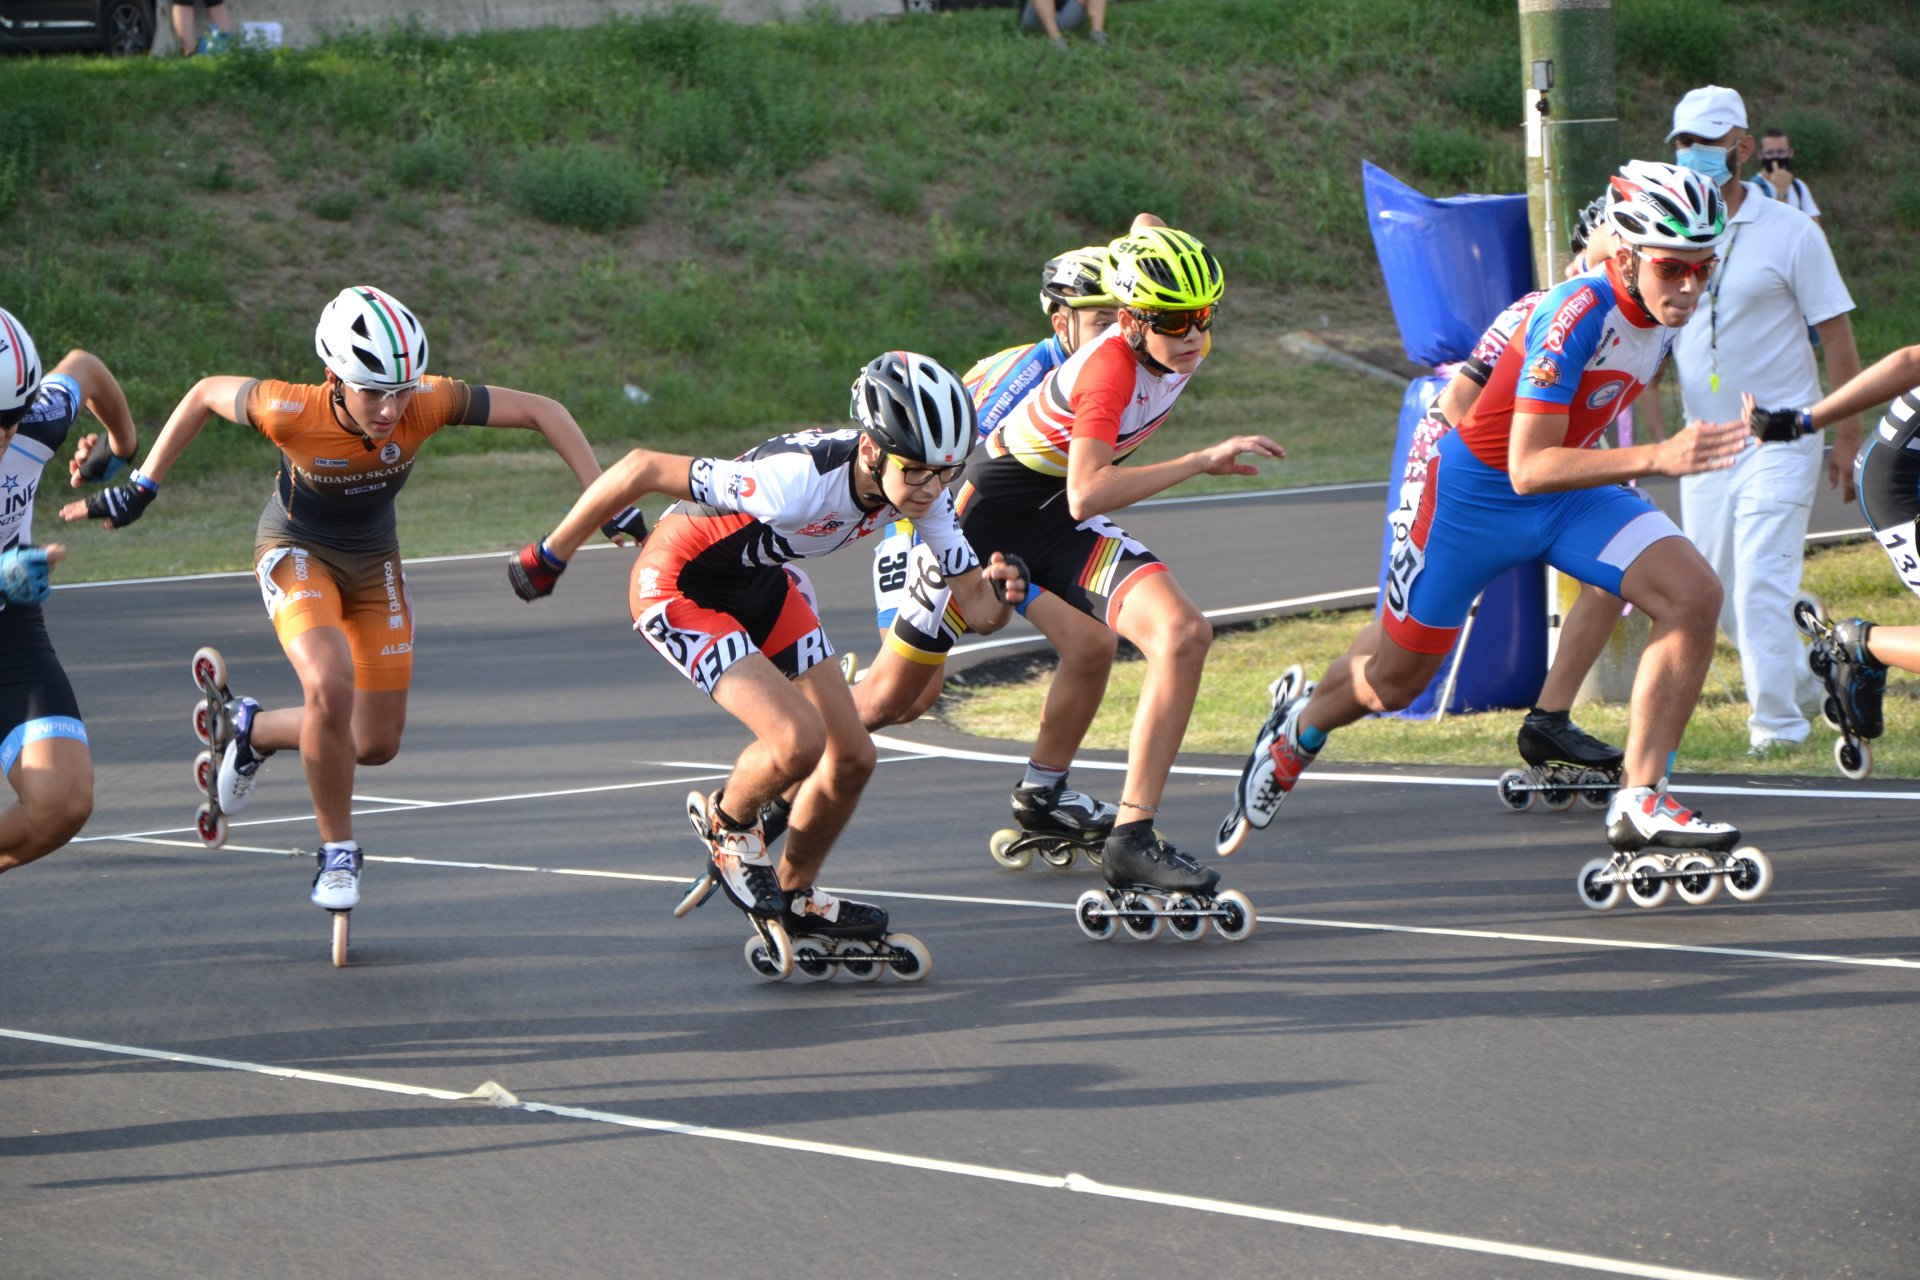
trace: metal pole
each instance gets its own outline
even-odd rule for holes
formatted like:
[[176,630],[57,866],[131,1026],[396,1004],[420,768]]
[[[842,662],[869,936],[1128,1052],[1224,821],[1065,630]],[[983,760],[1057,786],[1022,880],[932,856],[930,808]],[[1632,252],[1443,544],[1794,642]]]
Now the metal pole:
[[1619,153],[1614,80],[1611,0],[1518,0],[1530,219],[1533,227],[1536,280],[1544,288],[1558,281],[1558,268],[1567,257],[1565,228],[1572,226],[1574,213],[1602,191],[1609,176],[1627,157]]

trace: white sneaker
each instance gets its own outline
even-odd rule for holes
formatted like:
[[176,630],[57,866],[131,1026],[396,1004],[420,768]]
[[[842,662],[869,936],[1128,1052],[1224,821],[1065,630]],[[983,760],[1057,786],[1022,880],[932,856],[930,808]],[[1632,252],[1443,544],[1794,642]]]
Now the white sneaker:
[[313,883],[311,899],[316,905],[328,910],[350,910],[359,903],[359,884],[363,855],[356,844],[336,845],[324,845],[318,856],[320,868]]
[[234,815],[243,811],[250,803],[264,757],[254,752],[251,745],[251,731],[253,720],[260,708],[254,699],[243,697],[236,700],[234,714],[234,734],[222,756],[218,775],[217,792],[219,807],[224,814]]

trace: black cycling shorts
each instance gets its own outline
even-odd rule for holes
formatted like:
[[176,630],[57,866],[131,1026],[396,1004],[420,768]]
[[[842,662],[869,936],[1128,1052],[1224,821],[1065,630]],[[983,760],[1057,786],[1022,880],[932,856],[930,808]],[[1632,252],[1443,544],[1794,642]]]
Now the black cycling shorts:
[[1855,462],[1855,482],[1862,513],[1904,583],[1920,595],[1920,387],[1898,398],[1861,448]]
[[85,744],[87,738],[74,692],[47,635],[40,606],[9,605],[0,611],[0,774],[10,771],[26,743],[52,737],[73,738]]

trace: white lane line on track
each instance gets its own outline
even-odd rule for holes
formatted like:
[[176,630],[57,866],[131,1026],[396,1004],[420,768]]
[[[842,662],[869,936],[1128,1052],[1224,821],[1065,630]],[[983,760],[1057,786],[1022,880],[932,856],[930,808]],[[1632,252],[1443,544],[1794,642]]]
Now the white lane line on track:
[[[1786,787],[1694,785],[1681,783],[1675,790],[1696,794],[1862,800],[1920,801],[1920,791],[1873,791]],[[1397,785],[1448,787],[1492,787],[1495,780],[1487,777],[1461,778],[1457,777],[1326,771],[1316,769],[1304,777],[1305,782],[1376,783],[1390,782]],[[884,732],[871,735],[876,746],[925,758],[932,757],[1024,766],[1028,758],[1024,755],[915,743]],[[1174,764],[1171,772],[1190,776],[1239,778],[1240,769]],[[1126,772],[1126,763],[1075,759],[1075,769]]]
[[[1818,953],[1500,931],[1438,926],[1417,926],[1305,917],[1256,916],[1264,924],[1544,945],[1605,950],[1633,950],[1920,971],[1920,961],[1891,957],[1861,957]],[[656,883],[680,887],[690,882],[685,874],[644,873],[367,854],[366,862],[453,869],[529,873]],[[822,885],[829,892],[850,897],[1073,912],[1076,904],[1033,900],[888,890],[861,886]],[[99,838],[123,842],[205,850],[198,840],[172,840],[139,835]],[[311,856],[311,850],[227,844],[220,851],[258,853],[280,856]]]
[[1077,1173],[1052,1175],[746,1131],[726,1129],[520,1099],[492,1081],[466,1092],[328,1072],[320,1072],[0,1028],[0,1037],[117,1056],[132,1057],[450,1102],[475,1101],[526,1113],[875,1164],[1035,1188],[1067,1192],[1402,1243],[1422,1245],[1652,1280],[1741,1280],[1730,1276],[1524,1245],[1104,1183]]

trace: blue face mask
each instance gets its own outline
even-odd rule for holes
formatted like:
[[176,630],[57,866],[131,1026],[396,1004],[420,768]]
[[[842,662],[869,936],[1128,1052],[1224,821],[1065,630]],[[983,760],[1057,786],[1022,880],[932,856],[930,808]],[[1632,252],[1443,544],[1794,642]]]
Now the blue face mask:
[[1697,145],[1681,148],[1676,153],[1676,164],[1699,173],[1716,186],[1722,186],[1733,177],[1727,162],[1728,147]]

